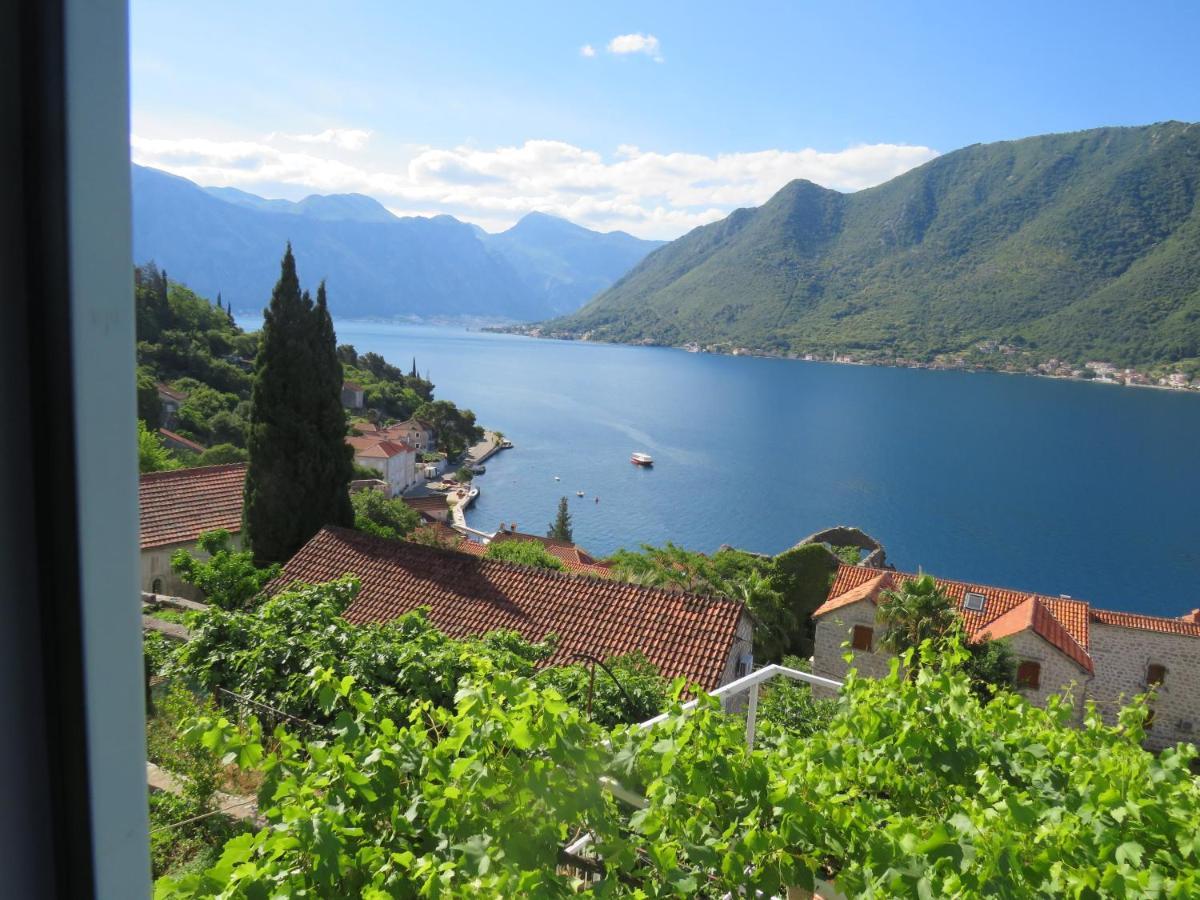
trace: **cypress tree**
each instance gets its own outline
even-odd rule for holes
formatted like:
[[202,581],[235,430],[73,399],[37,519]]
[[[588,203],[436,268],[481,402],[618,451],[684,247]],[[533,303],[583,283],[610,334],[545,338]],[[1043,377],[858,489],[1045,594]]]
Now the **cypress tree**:
[[[340,403],[340,364],[336,357],[332,323],[324,306],[323,289],[317,307],[300,289],[290,242],[281,263],[281,273],[265,315],[255,366],[247,444],[250,458],[244,494],[244,533],[259,563],[284,562],[325,524],[352,525],[353,516],[347,492],[351,474],[350,449],[344,443],[345,426]],[[328,409],[336,408],[338,424],[333,428]],[[337,368],[336,385],[330,374]]]
[[567,497],[560,498],[556,519],[550,525],[546,537],[566,541],[573,541],[573,535]]

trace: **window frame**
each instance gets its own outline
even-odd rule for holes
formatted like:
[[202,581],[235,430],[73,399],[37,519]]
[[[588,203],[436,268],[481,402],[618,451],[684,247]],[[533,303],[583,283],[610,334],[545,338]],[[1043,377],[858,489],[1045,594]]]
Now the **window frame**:
[[[1021,660],[1018,665],[1015,677],[1016,685],[1019,690],[1040,690],[1041,672],[1042,666],[1039,660]],[[1025,674],[1032,667],[1032,679]]]
[[[874,627],[862,624],[854,624],[851,630],[851,649],[860,652],[874,652]],[[865,635],[865,646],[860,645],[860,636]]]

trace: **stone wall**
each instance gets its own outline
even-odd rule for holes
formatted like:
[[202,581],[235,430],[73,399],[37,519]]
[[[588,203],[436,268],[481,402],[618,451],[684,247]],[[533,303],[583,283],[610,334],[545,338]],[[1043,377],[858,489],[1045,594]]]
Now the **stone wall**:
[[[853,546],[865,551],[865,555],[857,565],[875,568],[887,568],[885,549],[881,543],[860,529],[850,526],[839,525],[812,534],[797,543],[796,547],[814,543],[834,547]],[[836,554],[831,553],[835,560],[840,562]]]
[[[203,596],[195,587],[184,582],[171,570],[170,559],[175,550],[184,549],[201,559],[207,559],[208,555],[200,551],[194,542],[145,549],[140,552],[140,586],[142,591],[180,597],[191,600],[203,600]],[[238,550],[243,546],[240,533],[231,536],[231,547]],[[153,585],[156,579],[161,581],[160,589],[156,592]]]
[[1089,687],[1088,698],[1095,700],[1106,721],[1113,722],[1121,705],[1135,695],[1145,692],[1148,666],[1153,663],[1166,666],[1166,675],[1154,702],[1155,719],[1145,744],[1152,749],[1159,749],[1181,741],[1200,742],[1200,638],[1134,629],[1092,622],[1090,632],[1091,644],[1090,651],[1095,662],[1096,676]]
[[748,614],[743,613],[739,620],[736,628],[734,642],[718,686],[726,684],[740,677],[736,674],[738,664],[742,657],[753,653],[753,620]]
[[[844,679],[849,668],[855,668],[860,675],[877,678],[888,674],[891,656],[877,647],[881,630],[875,619],[877,606],[866,600],[827,613],[818,618],[815,631],[812,670],[813,674],[840,681]],[[863,625],[874,628],[873,651],[851,651],[848,647],[854,625]],[[834,691],[814,686],[814,695],[824,697],[833,696]],[[848,652],[853,652],[853,663],[847,664],[843,657]]]
[[[867,599],[825,614],[817,620],[812,670],[814,674],[841,681],[850,668],[855,668],[861,676],[879,678],[888,674],[892,655],[880,649],[878,643],[883,630],[876,617],[878,607]],[[1090,676],[1060,652],[1035,634],[1022,632],[1010,638],[1010,643],[1019,661],[1035,661],[1041,666],[1039,688],[1022,690],[1023,696],[1042,706],[1051,694],[1071,690],[1078,722]],[[849,650],[848,644],[854,625],[864,625],[874,630],[874,643],[872,652]],[[832,696],[833,691],[814,687],[817,696]],[[853,663],[847,664],[843,657],[848,652],[853,652]]]
[[1081,720],[1084,699],[1093,676],[1082,669],[1056,648],[1031,631],[1024,631],[1011,636],[1007,639],[1019,663],[1027,661],[1037,662],[1040,666],[1039,688],[1021,688],[1020,693],[1033,703],[1043,707],[1051,695],[1070,691],[1075,711],[1074,721],[1077,725]]

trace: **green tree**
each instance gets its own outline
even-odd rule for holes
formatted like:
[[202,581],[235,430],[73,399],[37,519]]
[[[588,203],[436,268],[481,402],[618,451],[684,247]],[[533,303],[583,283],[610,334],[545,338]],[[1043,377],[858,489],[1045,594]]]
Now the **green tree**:
[[548,526],[547,537],[568,542],[574,541],[568,500],[564,495],[559,501],[556,519]]
[[332,323],[326,306],[324,284],[319,288],[317,305],[301,292],[290,243],[281,262],[281,274],[265,314],[255,371],[248,436],[250,459],[245,488],[245,533],[259,562],[285,561],[324,525],[352,526],[354,517],[347,489],[352,476],[352,449],[344,443],[345,421],[340,400],[342,380]]
[[229,443],[222,443],[210,447],[198,455],[196,462],[196,466],[205,466],[218,465],[248,461],[248,451]]
[[802,658],[812,657],[815,625],[811,615],[826,599],[837,570],[837,563],[822,544],[805,544],[785,551],[774,558],[773,583],[782,596],[782,600],[795,624],[795,629],[786,643],[786,652]]
[[929,642],[940,645],[951,639],[963,647],[966,658],[962,666],[981,695],[987,697],[1012,685],[1016,674],[1017,660],[1007,641],[984,640],[969,642],[964,630],[962,619],[953,602],[928,573],[922,573],[917,578],[907,580],[897,589],[889,589],[882,592],[878,609],[878,617],[884,628],[879,645],[898,656]]
[[399,499],[389,499],[383,493],[373,490],[360,490],[350,496],[355,516],[354,527],[358,530],[380,537],[392,539],[403,539],[421,524],[420,515],[411,507]]
[[156,430],[162,426],[162,405],[153,373],[144,367],[139,366],[137,370],[137,412],[138,418],[146,422],[148,428]]
[[277,564],[262,568],[255,566],[252,552],[233,549],[231,535],[222,528],[201,534],[197,543],[202,555],[194,555],[185,549],[176,550],[171,559],[172,569],[186,582],[198,588],[209,603],[223,609],[239,609],[250,605],[267,583],[280,572]]
[[157,433],[148,429],[145,422],[139,419],[137,425],[137,432],[139,467],[139,472],[144,473],[180,468],[179,464],[172,456],[169,451],[163,444]]
[[533,540],[511,540],[497,541],[493,540],[488,546],[484,554],[486,558],[504,561],[520,565],[559,571],[565,571],[566,567],[561,560],[551,554],[540,542]]
[[474,477],[474,474],[469,467],[463,466],[458,469],[455,473],[455,476],[458,481],[462,483],[468,483],[472,481]]

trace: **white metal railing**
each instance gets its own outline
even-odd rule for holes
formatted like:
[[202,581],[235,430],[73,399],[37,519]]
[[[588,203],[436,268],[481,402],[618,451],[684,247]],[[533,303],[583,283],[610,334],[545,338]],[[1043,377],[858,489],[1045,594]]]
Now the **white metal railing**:
[[[746,734],[747,746],[752,749],[755,741],[758,696],[760,685],[778,677],[804,682],[816,687],[838,690],[843,686],[842,682],[776,664],[771,664],[713,690],[709,695],[721,699],[723,708],[728,709],[732,699],[744,693],[750,693],[746,715]],[[638,809],[645,809],[648,805],[646,798],[624,787],[616,779],[602,775],[599,780],[602,787],[618,799]],[[593,834],[585,833],[565,848],[565,852],[576,856],[592,842]],[[676,713],[666,712],[640,723],[635,727],[641,730],[647,730],[668,719]],[[681,712],[685,714],[697,708],[699,699],[682,704]]]

